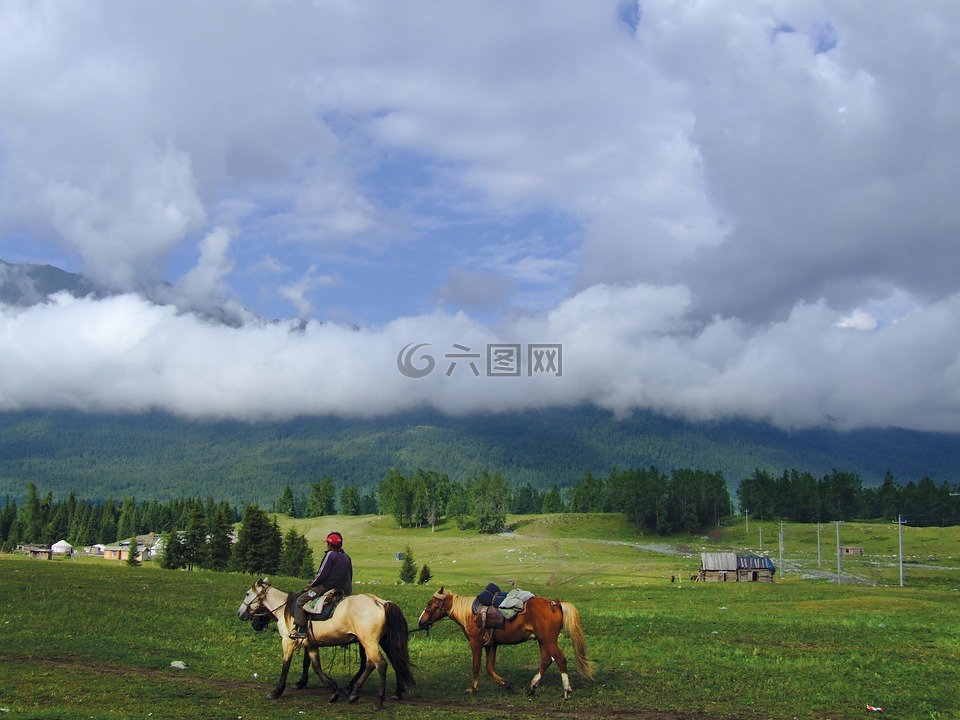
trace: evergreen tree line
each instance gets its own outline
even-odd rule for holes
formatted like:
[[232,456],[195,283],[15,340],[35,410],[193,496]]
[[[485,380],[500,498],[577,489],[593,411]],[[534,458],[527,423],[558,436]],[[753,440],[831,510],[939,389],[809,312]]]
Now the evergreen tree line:
[[161,533],[187,529],[192,519],[202,515],[204,526],[212,527],[217,521],[233,524],[240,518],[236,511],[224,500],[218,503],[211,499],[189,498],[163,502],[157,500],[137,502],[135,498],[126,498],[117,503],[112,497],[103,502],[77,499],[72,492],[65,500],[55,500],[51,491],[42,497],[34,483],[28,483],[26,498],[20,507],[9,495],[0,509],[0,546],[7,551],[19,544],[34,543],[48,545],[64,539],[76,547],[100,544],[112,544],[151,532]]
[[263,575],[278,574],[306,578],[312,577],[315,571],[313,554],[305,537],[292,528],[282,535],[276,517],[272,518],[259,506],[251,504],[246,506],[233,543],[233,522],[224,514],[216,514],[212,524],[208,524],[203,513],[196,508],[191,512],[186,528],[165,533],[162,538],[161,566],[167,569],[192,569],[199,567],[216,571],[233,571]]
[[[203,568],[217,571],[234,570],[243,572],[311,577],[315,570],[312,552],[305,537],[292,529],[282,536],[277,521],[256,505],[246,505],[241,519],[228,502],[196,498],[159,503],[155,501],[137,503],[133,498],[124,499],[119,505],[110,499],[104,502],[78,500],[72,493],[66,500],[55,501],[51,492],[42,497],[34,484],[28,483],[26,501],[20,506],[8,496],[0,512],[0,544],[5,551],[22,544],[50,545],[60,540],[66,540],[76,547],[98,544],[113,544],[128,540],[136,548],[136,536],[154,532],[161,533],[160,565],[168,569],[186,569]],[[129,564],[136,564],[137,553],[131,551]],[[239,518],[241,522],[234,540],[234,527]]]
[[774,518],[799,522],[819,522],[880,519],[895,520],[918,526],[944,526],[960,524],[960,486],[953,488],[946,481],[939,485],[926,476],[917,483],[898,484],[892,473],[887,472],[881,484],[875,487],[864,487],[861,478],[854,473],[835,471],[820,478],[797,470],[786,470],[778,477],[759,469],[742,481],[737,491],[738,502],[741,510],[758,519]]
[[408,475],[393,467],[371,492],[362,492],[354,485],[343,486],[338,494],[332,478],[311,484],[309,496],[298,498],[288,485],[274,504],[274,511],[309,516],[333,514],[391,514],[401,527],[435,527],[440,521],[454,521],[460,529],[474,528],[483,533],[498,533],[505,528],[507,514],[529,514],[622,512],[641,530],[665,534],[681,529],[692,531],[714,523],[731,512],[730,496],[722,473],[681,469],[667,475],[652,467],[620,471],[614,469],[605,480],[587,472],[575,486],[561,490],[556,484],[543,492],[528,482],[513,488],[500,472],[483,471],[463,483],[452,481],[447,474],[431,469],[418,469]]
[[273,512],[284,514],[294,518],[305,517],[316,517],[339,514],[344,515],[355,515],[378,514],[379,510],[377,498],[372,491],[363,492],[355,483],[344,484],[337,492],[337,487],[331,477],[327,476],[320,481],[310,483],[308,494],[304,496],[296,496],[290,486],[286,486],[280,497],[275,501],[272,508]]
[[454,520],[460,528],[475,527],[481,533],[500,533],[505,527],[507,514],[622,512],[641,530],[666,534],[680,529],[691,531],[716,523],[732,509],[723,473],[692,470],[676,470],[669,476],[652,467],[622,471],[613,470],[605,480],[588,472],[567,494],[568,500],[556,485],[542,493],[528,483],[512,489],[501,473],[482,472],[464,483],[451,482],[448,476],[435,470],[418,470],[408,476],[393,468],[376,488],[380,512],[392,514],[402,527],[434,527],[442,518]]

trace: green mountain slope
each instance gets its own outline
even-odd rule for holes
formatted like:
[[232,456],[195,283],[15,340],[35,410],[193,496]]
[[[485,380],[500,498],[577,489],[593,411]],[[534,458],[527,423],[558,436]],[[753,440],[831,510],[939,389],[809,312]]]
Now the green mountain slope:
[[842,433],[825,430],[786,432],[759,423],[737,422],[694,423],[643,412],[621,421],[592,407],[455,418],[424,412],[367,420],[307,418],[282,423],[200,422],[163,415],[91,415],[73,412],[0,412],[0,493],[21,497],[28,481],[59,496],[72,492],[87,498],[134,496],[138,499],[208,496],[231,501],[271,503],[288,484],[299,494],[306,494],[309,483],[330,475],[336,483],[372,488],[391,466],[409,472],[419,467],[436,469],[461,482],[484,469],[502,472],[513,485],[529,482],[540,489],[575,484],[587,470],[605,476],[611,469],[655,465],[667,472],[676,467],[723,471],[732,489],[757,467],[777,473],[794,468],[821,475],[835,469],[859,473],[867,485],[877,484],[888,469],[902,482],[927,477],[956,484],[960,467],[960,435],[923,433],[893,429]]

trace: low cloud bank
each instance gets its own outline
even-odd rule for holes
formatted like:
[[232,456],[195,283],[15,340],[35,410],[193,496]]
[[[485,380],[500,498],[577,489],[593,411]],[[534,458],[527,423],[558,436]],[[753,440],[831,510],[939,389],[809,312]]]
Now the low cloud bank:
[[830,426],[841,429],[888,426],[952,432],[960,430],[960,334],[957,327],[959,296],[954,296],[885,326],[851,322],[824,303],[798,304],[784,321],[760,325],[716,318],[706,323],[695,321],[691,294],[682,287],[596,285],[559,304],[551,312],[489,326],[461,314],[438,313],[400,318],[374,330],[316,322],[249,323],[230,327],[129,294],[98,300],[56,295],[46,304],[26,308],[0,307],[0,410],[38,408],[131,412],[159,410],[190,418],[231,418],[252,421],[283,419],[301,415],[373,416],[427,406],[452,415],[591,404],[622,415],[641,408],[698,419],[741,417],[770,422],[782,427]]

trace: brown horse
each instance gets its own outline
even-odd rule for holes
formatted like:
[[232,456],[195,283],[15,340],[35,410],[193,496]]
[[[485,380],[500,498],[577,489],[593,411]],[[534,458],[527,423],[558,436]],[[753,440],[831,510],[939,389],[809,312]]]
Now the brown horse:
[[476,692],[479,680],[481,650],[485,648],[487,656],[486,671],[495,682],[511,691],[514,687],[495,672],[497,646],[521,643],[536,638],[540,648],[541,659],[538,671],[528,687],[528,695],[533,695],[547,669],[554,659],[560,669],[564,700],[568,699],[572,691],[567,672],[567,661],[557,642],[561,629],[566,631],[573,641],[577,671],[582,676],[592,680],[593,667],[586,657],[586,647],[578,610],[572,603],[535,597],[527,601],[522,612],[506,623],[504,628],[490,631],[477,627],[472,610],[473,598],[454,594],[441,588],[431,598],[419,618],[419,628],[428,629],[436,622],[446,617],[453,619],[461,628],[472,649],[472,683],[466,692]]
[[361,649],[361,668],[348,685],[350,703],[359,699],[360,689],[375,667],[378,671],[379,685],[375,708],[382,708],[385,695],[387,661],[380,653],[381,646],[395,669],[397,681],[396,699],[401,699],[406,684],[414,684],[408,647],[408,626],[401,610],[396,604],[368,594],[352,595],[343,598],[330,620],[309,622],[306,641],[289,637],[294,625],[291,606],[294,595],[275,588],[264,578],[256,582],[247,592],[238,611],[239,620],[252,620],[265,608],[277,621],[282,643],[282,671],[279,681],[268,697],[275,699],[283,693],[293,654],[300,647],[304,647],[314,670],[323,683],[333,690],[331,703],[339,697],[339,688],[336,682],[322,671],[317,648],[348,645],[357,642]]

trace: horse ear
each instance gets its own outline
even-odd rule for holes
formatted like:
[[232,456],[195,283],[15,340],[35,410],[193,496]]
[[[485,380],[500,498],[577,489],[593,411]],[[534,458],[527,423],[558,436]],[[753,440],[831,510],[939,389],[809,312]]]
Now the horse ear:
[[438,594],[443,594],[444,592],[444,588],[445,587],[441,586],[438,592]]

